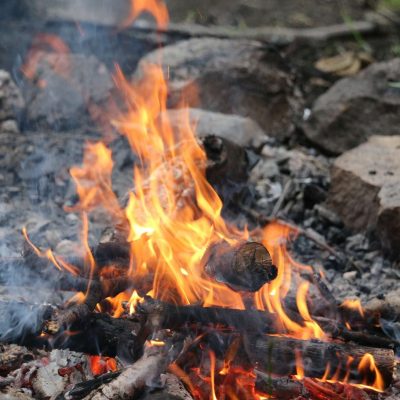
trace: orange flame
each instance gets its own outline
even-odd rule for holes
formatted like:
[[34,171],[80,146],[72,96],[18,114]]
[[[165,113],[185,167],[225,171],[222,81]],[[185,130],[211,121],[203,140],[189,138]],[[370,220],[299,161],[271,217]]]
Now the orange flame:
[[[67,54],[71,52],[67,44],[58,36],[51,34],[39,34],[34,38],[32,47],[27,56],[26,61],[21,68],[21,71],[27,79],[34,80],[37,72],[39,63],[43,60],[50,64],[55,72],[61,76],[68,77],[70,72],[71,67],[68,61],[64,58],[53,57],[50,53],[57,54]],[[45,86],[47,82],[38,82],[39,86]]]
[[341,305],[341,307],[342,307],[357,311],[360,315],[360,316],[364,318],[365,316],[365,314],[363,308],[359,299],[345,299]]
[[210,395],[211,400],[218,400],[216,395],[215,388],[215,376],[216,360],[215,353],[211,351],[209,352],[210,362],[210,373],[211,393],[211,397]]
[[[366,353],[362,358],[359,364],[358,369],[361,374],[364,374],[369,371],[374,374],[375,378],[372,387],[378,391],[384,391],[385,387],[384,381],[382,376],[376,365],[374,357],[370,353]],[[365,378],[363,384],[369,387],[371,386]]]
[[155,20],[158,29],[163,30],[167,28],[169,21],[169,14],[166,6],[163,0],[131,0],[131,8],[129,17],[122,23],[122,27],[125,27],[129,25],[141,14],[145,12],[149,13]]

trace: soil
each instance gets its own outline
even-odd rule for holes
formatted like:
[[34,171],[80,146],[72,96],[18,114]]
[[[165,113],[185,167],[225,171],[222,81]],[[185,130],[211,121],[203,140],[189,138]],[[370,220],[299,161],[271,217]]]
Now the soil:
[[252,0],[232,0],[228,2],[221,0],[205,0],[200,2],[195,0],[188,0],[184,2],[177,0],[168,0],[167,4],[174,22],[194,22],[206,25],[217,25],[234,26],[239,28],[269,26],[281,26],[297,28],[316,27],[343,23],[346,17],[352,20],[358,20],[363,18],[368,8],[363,1],[347,0],[337,1],[315,0],[303,0],[299,1],[285,0],[278,1]]

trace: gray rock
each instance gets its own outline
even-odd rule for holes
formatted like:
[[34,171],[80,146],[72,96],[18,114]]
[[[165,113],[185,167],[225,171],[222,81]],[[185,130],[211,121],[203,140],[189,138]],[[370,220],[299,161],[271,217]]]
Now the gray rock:
[[9,133],[14,134],[19,132],[19,128],[17,123],[16,121],[11,119],[7,119],[6,121],[2,122],[0,122],[0,132]]
[[357,271],[350,271],[343,273],[343,278],[347,280],[348,281],[354,281],[357,276]]
[[21,94],[18,88],[12,80],[10,74],[6,71],[0,69],[0,121],[7,121],[5,126],[1,125],[1,130],[10,128],[10,122],[6,120],[12,120],[17,118],[19,113],[21,112],[24,106],[24,102]]
[[[219,113],[198,109],[189,109],[189,115],[190,123],[194,126],[194,130],[199,137],[203,137],[209,135],[214,135],[222,137],[243,146],[258,146],[267,139],[265,133],[256,122],[249,118],[233,115]],[[180,110],[167,110],[168,116],[172,128],[175,132],[184,126],[184,120]]]
[[381,241],[383,248],[389,251],[394,256],[400,257],[400,136],[373,136],[365,143],[337,158],[333,166],[331,188],[329,193],[328,206],[335,210],[347,226],[357,231],[374,231]]
[[[32,80],[25,86],[24,95],[27,102],[27,117],[28,121],[41,127],[60,128],[71,128],[80,124],[87,117],[89,112],[94,111],[96,106],[105,105],[111,94],[113,86],[111,75],[104,64],[100,63],[96,57],[72,54],[43,53],[38,56],[39,61]],[[96,115],[92,112],[92,117],[96,120]],[[41,85],[34,85],[38,81]]]
[[27,6],[29,7],[32,14],[41,18],[49,20],[76,21],[116,26],[120,25],[124,21],[130,13],[130,1],[124,0],[70,0],[66,1],[62,0],[29,0]]
[[141,76],[146,70],[147,63],[157,63],[161,60],[169,79],[171,92],[169,101],[172,107],[178,107],[180,98],[183,95],[190,106],[230,114],[235,114],[250,118],[257,121],[266,134],[282,138],[287,137],[292,133],[294,117],[300,108],[301,101],[294,94],[295,90],[293,82],[289,73],[280,68],[278,57],[259,42],[246,40],[233,40],[210,38],[196,38],[177,43],[152,52],[142,59],[138,66],[135,77]]
[[400,134],[400,89],[399,85],[400,79],[400,57],[387,62],[377,63],[364,70],[356,76],[343,79],[339,81],[324,94],[318,98],[313,107],[311,116],[304,125],[304,130],[307,137],[313,142],[324,149],[335,154],[339,154],[360,144],[378,132],[383,135],[393,135]]

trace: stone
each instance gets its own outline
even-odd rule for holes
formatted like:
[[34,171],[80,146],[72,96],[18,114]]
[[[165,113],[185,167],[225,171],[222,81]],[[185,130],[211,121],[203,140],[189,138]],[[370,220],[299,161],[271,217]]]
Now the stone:
[[28,123],[36,128],[43,127],[55,129],[72,128],[80,125],[91,114],[95,120],[98,116],[96,110],[103,105],[105,109],[112,92],[113,86],[111,75],[105,66],[96,57],[73,54],[59,54],[42,52],[37,57],[39,61],[33,71],[24,91],[24,96],[28,105],[26,115]]
[[9,133],[14,134],[19,133],[19,129],[18,125],[16,121],[11,119],[8,119],[3,122],[0,122],[0,132]]
[[142,59],[138,67],[133,79],[140,77],[145,73],[148,63],[158,64],[161,59],[169,81],[170,91],[169,103],[171,107],[180,107],[182,96],[188,106],[229,114],[235,114],[255,120],[268,135],[283,138],[289,137],[294,129],[294,119],[301,107],[301,100],[298,96],[290,73],[281,65],[279,56],[260,42],[248,40],[243,40],[208,38],[194,38],[173,44],[152,52]]
[[304,124],[304,133],[312,142],[328,152],[335,154],[340,154],[366,141],[369,137],[378,133],[385,135],[400,135],[400,57],[387,62],[375,63],[355,76],[343,79],[337,82],[325,93],[317,99],[312,109],[311,116]]
[[400,257],[400,136],[372,136],[367,142],[345,153],[336,159],[332,170],[331,183],[327,204],[331,208],[340,216],[345,225],[356,231],[367,232],[372,232],[379,238],[383,248],[393,256]]
[[357,271],[349,271],[344,273],[343,274],[343,278],[348,281],[354,281],[357,276]]
[[[267,140],[266,134],[256,122],[249,118],[233,115],[225,114],[198,109],[191,108],[189,111],[189,119],[194,131],[198,137],[203,137],[209,135],[214,135],[222,137],[242,146],[252,146],[257,147]],[[177,131],[184,126],[185,121],[182,117],[182,110],[168,110],[167,112],[170,124],[173,130]]]
[[9,120],[17,119],[22,110],[24,106],[24,102],[20,91],[16,85],[13,81],[10,74],[4,70],[0,70],[0,122],[4,121],[5,126],[1,125],[1,131],[5,130],[10,128],[10,124]]

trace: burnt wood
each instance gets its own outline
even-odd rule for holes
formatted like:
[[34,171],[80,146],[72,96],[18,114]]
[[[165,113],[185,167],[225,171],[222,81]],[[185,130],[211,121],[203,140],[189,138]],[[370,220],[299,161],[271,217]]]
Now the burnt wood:
[[331,372],[329,376],[333,376],[338,370],[338,380],[343,380],[348,372],[347,367],[350,356],[353,360],[350,364],[349,381],[355,383],[363,383],[365,378],[371,386],[376,376],[368,371],[361,375],[357,368],[363,356],[368,353],[374,357],[375,363],[383,378],[386,388],[392,383],[395,360],[393,350],[361,346],[349,343],[333,342],[326,342],[315,340],[299,340],[287,337],[261,335],[263,336],[245,336],[245,347],[252,364],[256,365],[259,370],[266,372],[271,371],[280,376],[296,375],[296,354],[301,355],[302,364],[304,369],[304,375],[311,378],[322,378],[329,363]]
[[277,277],[277,267],[273,265],[271,257],[264,245],[256,242],[241,242],[233,246],[225,241],[221,241],[210,246],[207,250],[203,258],[204,269],[208,275],[217,281],[224,283],[232,289],[236,291],[256,292],[266,283],[271,281]]

